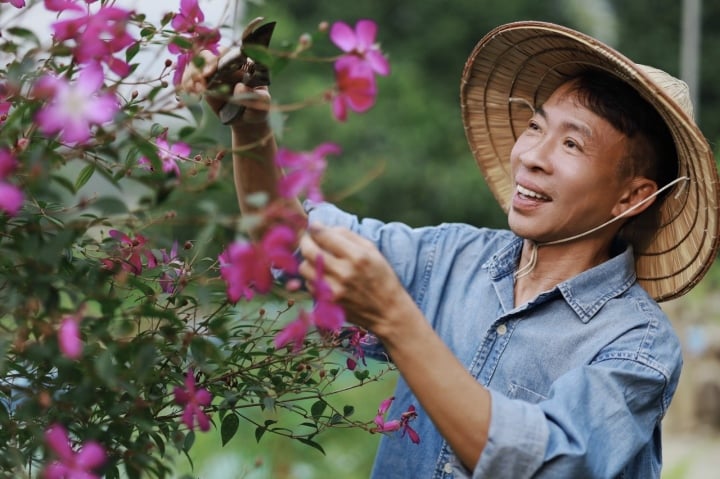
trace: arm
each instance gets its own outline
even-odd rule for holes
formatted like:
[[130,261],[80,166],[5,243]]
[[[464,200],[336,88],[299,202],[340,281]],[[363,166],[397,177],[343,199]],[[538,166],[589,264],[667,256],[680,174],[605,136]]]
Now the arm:
[[[376,248],[368,241],[342,228],[311,228],[311,233],[301,240],[301,249],[305,260],[299,271],[308,279],[314,278],[316,259],[322,254],[325,266],[325,280],[330,286],[337,301],[345,307],[348,320],[368,329],[378,336],[406,381],[440,432],[466,467],[473,470],[486,444],[490,421],[490,393],[475,380],[436,334],[398,280],[394,272]],[[438,391],[462,391],[462,394],[442,394]]]
[[[337,300],[345,307],[348,320],[368,328],[380,338],[425,412],[450,446],[459,462],[479,477],[612,477],[654,464],[658,471],[661,459],[657,455],[659,422],[674,391],[681,362],[679,345],[670,332],[670,326],[641,307],[622,319],[622,335],[616,336],[617,328],[611,328],[608,337],[613,339],[594,354],[580,360],[569,358],[574,366],[558,377],[520,378],[519,389],[498,388],[491,391],[483,387],[468,373],[432,329],[415,303],[396,282],[391,264],[397,269],[398,263],[388,264],[373,245],[345,228],[349,227],[373,239],[372,228],[355,228],[350,222],[334,221],[343,228],[311,226],[310,235],[302,240],[301,249],[306,261],[301,267],[301,274],[312,279],[314,275],[313,264],[321,254],[325,263],[325,279]],[[555,336],[547,326],[555,321],[555,314],[537,318],[543,321],[541,341]],[[529,370],[542,367],[541,357],[527,352]],[[560,352],[573,343],[566,338],[553,349],[554,342],[547,350]],[[393,247],[406,247],[410,245],[394,238]],[[525,356],[525,345],[512,354]],[[538,333],[526,330],[526,340]],[[410,450],[394,449],[399,454]],[[577,330],[569,338],[577,338]]]
[[[242,214],[247,215],[258,213],[261,208],[248,199],[254,194],[263,193],[267,195],[266,205],[278,202],[284,202],[284,206],[290,208],[292,212],[307,217],[298,199],[289,200],[280,197],[276,186],[283,173],[275,164],[275,156],[277,152],[277,146],[274,135],[268,121],[268,113],[271,102],[270,92],[266,86],[251,88],[241,83],[233,85],[233,94],[247,109],[231,123],[232,141],[233,173],[238,203]],[[189,67],[185,73],[182,84],[185,91],[197,92],[205,90],[206,80],[217,70],[218,58],[205,50],[202,54],[206,62],[201,73]],[[216,115],[228,99],[213,92],[206,92],[205,99]],[[251,234],[256,237],[261,236],[269,224],[262,224],[252,229]]]

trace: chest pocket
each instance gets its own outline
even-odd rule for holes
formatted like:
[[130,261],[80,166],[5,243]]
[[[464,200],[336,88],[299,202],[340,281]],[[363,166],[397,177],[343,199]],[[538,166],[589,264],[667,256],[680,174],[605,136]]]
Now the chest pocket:
[[524,386],[511,382],[507,392],[507,396],[512,399],[518,399],[526,401],[530,403],[535,404],[547,399],[549,399],[545,395],[538,393]]

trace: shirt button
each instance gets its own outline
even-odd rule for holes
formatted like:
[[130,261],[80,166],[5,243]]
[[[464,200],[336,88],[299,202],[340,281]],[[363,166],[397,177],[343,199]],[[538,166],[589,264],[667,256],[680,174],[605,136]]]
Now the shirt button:
[[445,473],[450,474],[453,472],[453,465],[449,462],[448,462],[444,464],[444,468],[443,468]]
[[507,333],[507,326],[504,324],[500,324],[496,329],[497,334],[501,336]]

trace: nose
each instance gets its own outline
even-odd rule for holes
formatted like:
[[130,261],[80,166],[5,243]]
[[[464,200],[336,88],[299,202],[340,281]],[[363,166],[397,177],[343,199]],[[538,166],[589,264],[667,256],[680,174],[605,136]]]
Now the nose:
[[531,136],[525,135],[521,135],[512,149],[519,163],[528,170],[535,170],[539,171],[550,172],[553,164],[550,160],[552,153],[552,145],[550,139],[545,135],[540,135],[536,134]]

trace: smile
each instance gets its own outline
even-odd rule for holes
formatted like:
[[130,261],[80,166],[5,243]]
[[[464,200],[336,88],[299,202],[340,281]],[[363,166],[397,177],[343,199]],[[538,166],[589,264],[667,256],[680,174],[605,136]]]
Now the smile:
[[518,194],[526,197],[540,200],[545,201],[550,201],[549,197],[524,187],[519,184],[518,183],[516,187]]

